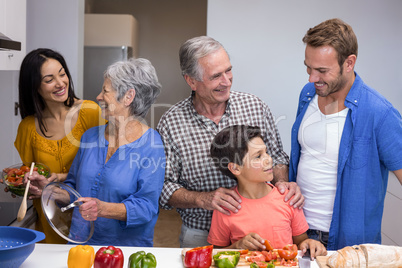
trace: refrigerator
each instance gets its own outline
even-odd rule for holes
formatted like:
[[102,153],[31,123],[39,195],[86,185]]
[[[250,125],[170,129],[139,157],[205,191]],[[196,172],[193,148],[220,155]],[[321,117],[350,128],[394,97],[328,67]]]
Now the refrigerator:
[[132,47],[122,46],[84,46],[84,82],[83,95],[85,100],[92,100],[96,102],[96,98],[102,89],[103,81],[103,74],[107,67],[115,62],[122,60],[126,60],[132,57],[133,51]]

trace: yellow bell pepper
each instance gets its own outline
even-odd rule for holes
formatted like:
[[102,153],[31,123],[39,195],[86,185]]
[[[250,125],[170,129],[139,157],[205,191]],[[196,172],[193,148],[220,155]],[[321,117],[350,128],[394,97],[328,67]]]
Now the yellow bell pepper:
[[93,247],[88,245],[78,245],[74,247],[72,247],[69,251],[68,260],[67,262],[68,268],[89,268],[93,266],[95,253]]

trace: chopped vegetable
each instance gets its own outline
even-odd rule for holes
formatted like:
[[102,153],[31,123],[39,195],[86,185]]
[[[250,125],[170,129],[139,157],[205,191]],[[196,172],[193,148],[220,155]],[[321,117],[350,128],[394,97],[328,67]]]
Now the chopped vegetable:
[[286,245],[283,249],[279,249],[278,252],[280,257],[286,260],[292,260],[297,256],[298,252],[298,250],[297,245],[293,244],[288,244],[290,245]]
[[273,249],[272,245],[271,245],[269,240],[265,240],[264,243],[265,246],[267,251],[269,251],[273,250]]
[[[3,179],[4,179],[7,186],[8,190],[14,194],[21,196],[23,196],[25,191],[24,179],[27,173],[31,172],[30,171],[30,167],[29,167],[25,165],[15,165],[8,168],[3,169]],[[48,168],[42,164],[40,164],[36,163],[33,170],[46,177],[49,177],[50,173],[50,172],[49,168]]]
[[184,266],[187,268],[208,268],[211,266],[212,262],[212,253],[213,247],[214,246],[211,245],[207,246],[194,248],[186,252],[184,260]]
[[214,264],[219,268],[232,268],[236,267],[237,263],[239,262],[240,256],[240,252],[238,251],[223,251],[218,253],[213,256]]
[[250,268],[275,268],[275,265],[271,263],[267,262],[252,262],[254,263],[250,264]]

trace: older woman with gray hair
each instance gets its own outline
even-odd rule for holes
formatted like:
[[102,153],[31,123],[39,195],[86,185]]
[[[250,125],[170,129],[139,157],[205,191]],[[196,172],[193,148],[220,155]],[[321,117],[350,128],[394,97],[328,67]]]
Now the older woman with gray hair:
[[158,81],[155,69],[147,59],[129,59],[131,60],[117,62],[108,67],[104,74],[104,81],[101,93],[96,97],[102,110],[102,117],[109,121],[106,125],[92,128],[84,133],[81,140],[81,146],[71,167],[65,183],[78,191],[84,197],[77,199],[83,203],[79,209],[79,213],[74,213],[70,233],[77,232],[82,226],[82,220],[93,221],[95,226],[93,236],[86,243],[94,245],[153,246],[154,227],[159,213],[158,201],[164,181],[165,165],[165,158],[163,144],[161,138],[157,132],[146,125],[143,119],[159,94],[161,86]]

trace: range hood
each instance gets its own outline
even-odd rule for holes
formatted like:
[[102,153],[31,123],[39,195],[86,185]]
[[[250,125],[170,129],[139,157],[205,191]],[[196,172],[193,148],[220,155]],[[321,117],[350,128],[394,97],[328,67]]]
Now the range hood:
[[0,50],[16,50],[20,51],[21,49],[21,42],[15,41],[9,38],[0,32]]

